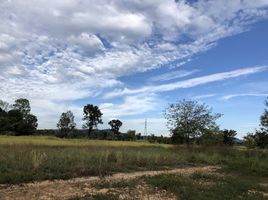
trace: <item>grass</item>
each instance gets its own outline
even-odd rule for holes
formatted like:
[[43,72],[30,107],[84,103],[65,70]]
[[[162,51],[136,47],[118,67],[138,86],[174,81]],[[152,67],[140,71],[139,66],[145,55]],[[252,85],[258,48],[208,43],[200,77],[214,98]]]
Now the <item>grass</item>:
[[208,148],[198,147],[191,147],[156,144],[152,144],[144,142],[106,141],[79,139],[72,140],[66,139],[59,139],[55,137],[50,137],[26,136],[22,137],[0,136],[0,183],[19,183],[50,179],[66,179],[74,177],[98,175],[101,176],[117,172],[126,172],[130,171],[159,169],[193,165],[221,165],[225,171],[259,177],[268,177],[268,151],[249,150],[234,148],[212,147]]
[[107,193],[109,194],[99,194],[91,195],[87,195],[83,197],[77,197],[69,199],[70,200],[118,200],[119,198],[119,194],[113,194]]
[[208,174],[202,174],[198,173],[192,175],[188,177],[180,175],[160,175],[152,177],[146,178],[147,183],[158,189],[164,189],[174,194],[178,199],[191,200],[212,200],[216,199],[221,200],[235,200],[239,199],[244,200],[262,200],[266,199],[263,193],[268,191],[268,188],[263,188],[260,184],[260,178],[256,178],[251,176],[219,176]]
[[69,139],[59,138],[51,136],[7,136],[3,135],[2,137],[0,134],[0,145],[28,145],[43,146],[41,145],[50,146],[58,146],[56,147],[62,146],[66,147],[67,146],[72,146],[76,147],[77,146],[81,147],[86,146],[99,146],[120,147],[159,147],[168,148],[172,145],[164,144],[155,144],[147,142],[139,141],[140,142],[126,141],[118,141],[98,140],[76,139]]

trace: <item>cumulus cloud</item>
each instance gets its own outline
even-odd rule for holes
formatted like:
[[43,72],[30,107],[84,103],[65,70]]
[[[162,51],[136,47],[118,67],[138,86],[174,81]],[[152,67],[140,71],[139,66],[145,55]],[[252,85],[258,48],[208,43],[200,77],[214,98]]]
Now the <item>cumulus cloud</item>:
[[[36,102],[44,98],[48,99],[51,104],[58,104],[67,101],[96,96],[101,90],[109,88],[122,88],[123,83],[117,80],[121,77],[140,72],[144,72],[162,67],[176,61],[177,67],[189,61],[195,55],[214,47],[219,39],[233,35],[248,30],[248,25],[258,20],[267,18],[267,12],[268,0],[253,1],[249,0],[239,1],[208,1],[202,0],[191,3],[186,1],[160,0],[153,1],[149,0],[132,0],[127,3],[122,0],[77,1],[73,0],[43,0],[37,1],[1,0],[0,7],[0,94],[4,100],[10,100],[19,97],[27,97]],[[182,83],[177,83],[173,89],[183,87],[183,84],[196,85],[203,81],[197,79]],[[154,92],[171,90],[173,86],[169,85],[161,85],[161,87],[148,89]],[[134,90],[130,92],[126,90],[125,94],[138,93]],[[165,79],[171,79],[171,76],[166,75]],[[105,96],[111,96],[110,92]]]

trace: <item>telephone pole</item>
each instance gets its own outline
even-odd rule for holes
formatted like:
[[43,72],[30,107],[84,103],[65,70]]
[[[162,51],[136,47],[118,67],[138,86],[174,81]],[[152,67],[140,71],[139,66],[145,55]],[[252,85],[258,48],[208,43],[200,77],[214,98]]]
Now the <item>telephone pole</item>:
[[145,119],[145,123],[144,132],[144,136],[147,137],[147,119]]

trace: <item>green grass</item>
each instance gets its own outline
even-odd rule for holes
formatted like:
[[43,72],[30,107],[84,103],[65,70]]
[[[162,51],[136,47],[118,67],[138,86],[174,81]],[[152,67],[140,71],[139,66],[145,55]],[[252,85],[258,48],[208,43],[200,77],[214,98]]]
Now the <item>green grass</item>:
[[170,174],[166,175],[160,175],[146,178],[146,182],[154,187],[158,189],[163,189],[168,191],[174,194],[178,199],[191,200],[215,200],[213,199],[222,200],[235,200],[239,199],[244,200],[262,200],[266,199],[263,194],[263,192],[267,192],[267,188],[263,188],[260,184],[260,178],[256,178],[251,176],[219,176],[207,174],[194,174],[188,177],[186,176]]
[[106,141],[79,139],[61,139],[54,137],[50,137],[26,136],[22,137],[0,136],[0,183],[19,183],[50,179],[66,179],[74,177],[98,175],[101,176],[118,172],[126,172],[140,170],[146,170],[159,169],[193,165],[220,165],[226,171],[250,175],[258,177],[268,177],[268,151],[238,149],[229,147],[230,148],[217,147],[213,148],[193,147],[153,144],[142,142]]
[[24,145],[28,145],[43,146],[41,145],[50,146],[81,146],[79,147],[86,146],[99,146],[120,147],[159,147],[168,148],[172,145],[164,144],[155,144],[147,142],[139,141],[140,142],[126,141],[118,141],[98,140],[76,139],[69,139],[59,138],[51,136],[10,136],[0,135],[0,145],[18,145],[22,144]]

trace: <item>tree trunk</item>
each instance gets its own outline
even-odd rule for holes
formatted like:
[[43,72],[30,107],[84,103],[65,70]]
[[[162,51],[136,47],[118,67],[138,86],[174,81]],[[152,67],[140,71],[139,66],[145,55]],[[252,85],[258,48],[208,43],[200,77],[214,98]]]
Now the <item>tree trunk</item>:
[[92,127],[89,127],[88,132],[88,137],[90,138],[91,133],[92,131]]

